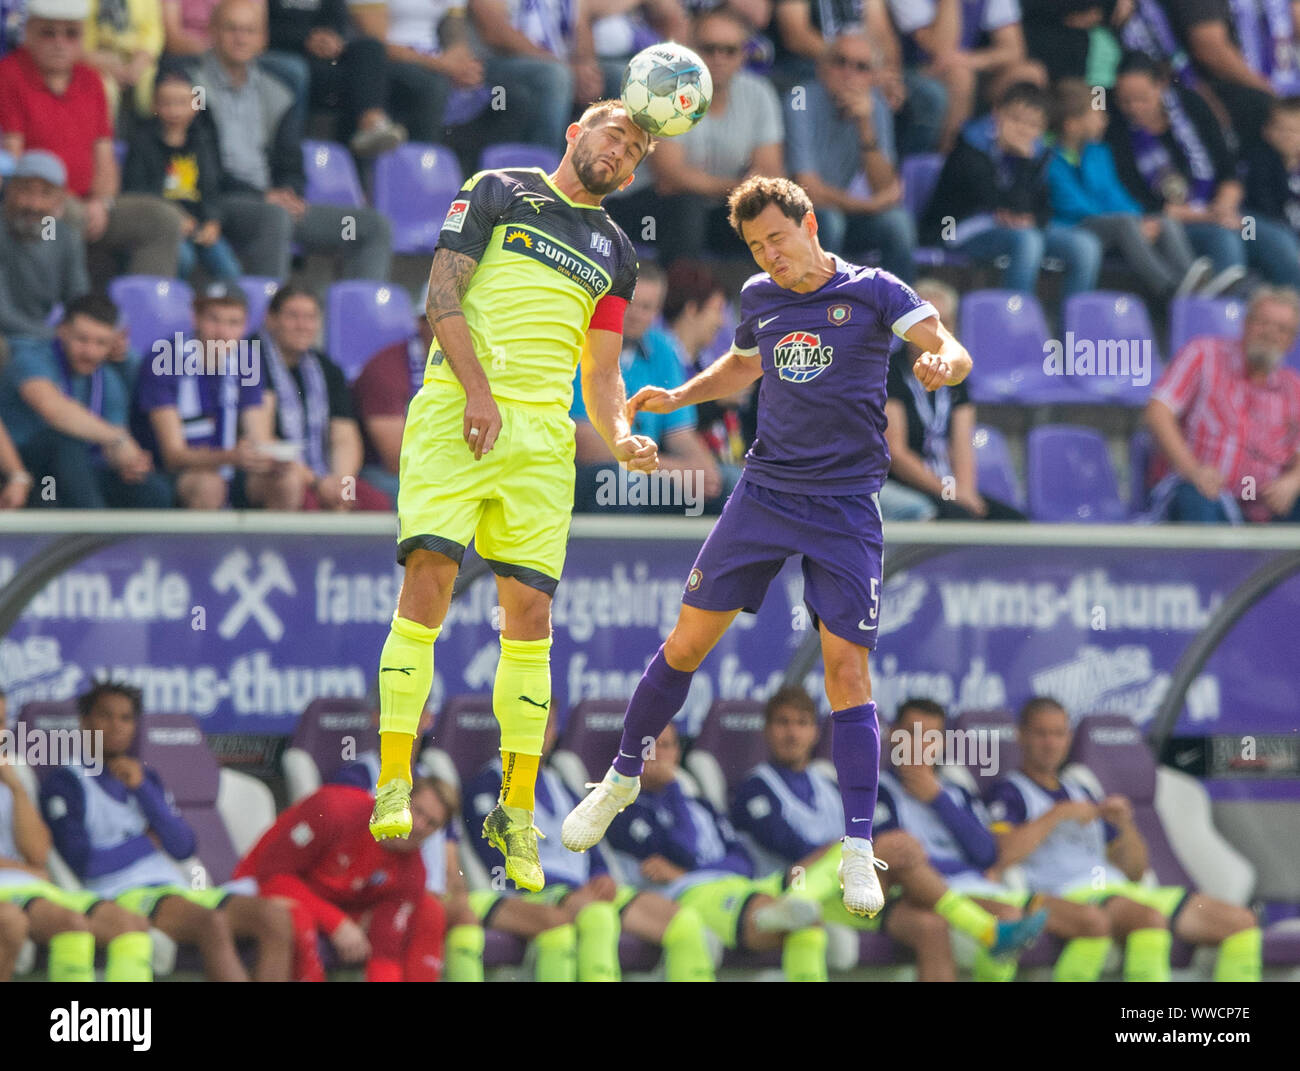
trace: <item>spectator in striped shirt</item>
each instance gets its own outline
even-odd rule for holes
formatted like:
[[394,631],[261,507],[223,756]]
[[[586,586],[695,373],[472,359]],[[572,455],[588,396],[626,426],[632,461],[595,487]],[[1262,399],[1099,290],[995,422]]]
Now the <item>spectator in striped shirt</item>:
[[1242,340],[1234,341],[1204,337],[1193,339],[1175,357],[1154,389],[1145,417],[1172,473],[1167,478],[1170,520],[1206,523],[1242,520],[1300,522],[1300,374],[1280,363],[1294,345],[1300,325],[1300,298],[1294,290],[1264,287],[1255,293],[1246,313]]

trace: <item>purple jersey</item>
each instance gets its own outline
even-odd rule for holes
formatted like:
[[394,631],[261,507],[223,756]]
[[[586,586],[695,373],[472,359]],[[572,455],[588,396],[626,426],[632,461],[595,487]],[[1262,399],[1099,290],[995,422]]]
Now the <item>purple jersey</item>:
[[915,324],[938,313],[900,279],[879,269],[851,264],[835,256],[835,275],[811,294],[782,288],[765,273],[752,277],[742,289],[740,320],[731,349],[741,355],[761,354],[763,371],[758,400],[758,434],[746,458],[745,477],[755,485],[807,495],[858,495],[878,492],[891,464],[885,438],[886,382],[893,334],[900,337]]
[[158,455],[150,414],[156,409],[175,407],[180,417],[187,447],[234,448],[239,436],[239,416],[244,410],[262,405],[262,386],[258,383],[242,383],[238,371],[227,375],[211,374],[172,374],[166,371],[156,372],[148,359],[141,366],[135,397],[133,431],[138,443]]

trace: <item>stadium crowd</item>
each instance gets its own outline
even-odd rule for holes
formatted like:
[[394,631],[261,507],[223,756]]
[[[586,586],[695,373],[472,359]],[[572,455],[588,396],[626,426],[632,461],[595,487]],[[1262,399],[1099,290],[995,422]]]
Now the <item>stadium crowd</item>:
[[[430,338],[422,317],[368,360],[322,332],[331,298],[295,283],[306,256],[333,257],[341,280],[391,281],[395,254],[426,257],[433,247],[399,236],[401,210],[419,215],[423,188],[415,185],[379,209],[381,172],[409,146],[439,146],[458,183],[495,147],[535,162],[557,153],[569,119],[592,99],[616,94],[626,59],[655,39],[687,40],[711,69],[714,103],[694,131],[660,143],[631,186],[605,205],[638,246],[644,267],[624,338],[627,387],[679,382],[723,352],[749,255],[725,222],[725,195],[746,176],[787,174],[809,190],[825,249],[883,267],[924,290],[965,337],[953,284],[996,283],[1014,314],[1046,304],[1042,330],[1066,338],[1074,300],[1093,295],[1104,277],[1163,325],[1190,301],[1230,319],[1180,339],[1129,406],[1144,406],[1152,456],[1137,472],[1133,513],[1181,521],[1300,521],[1300,374],[1287,366],[1300,325],[1300,42],[1293,5],[1279,0],[672,0],[472,0],[466,9],[436,0],[0,0],[0,362],[0,506],[391,509],[403,417]],[[1052,517],[978,473],[976,404],[966,387],[913,391],[903,350],[889,380],[892,471],[880,504],[889,519]],[[695,477],[702,508],[716,512],[733,485],[754,432],[752,396],[663,416],[639,415],[636,429],[659,439],[665,473]],[[173,347],[204,358],[163,364],[106,291],[135,275],[191,282],[194,318]],[[575,392],[579,508],[646,511],[635,496],[603,500],[611,464]],[[332,151],[372,195],[314,196],[312,176]],[[225,374],[250,335],[260,347],[254,374]],[[263,318],[253,290],[285,283]]]

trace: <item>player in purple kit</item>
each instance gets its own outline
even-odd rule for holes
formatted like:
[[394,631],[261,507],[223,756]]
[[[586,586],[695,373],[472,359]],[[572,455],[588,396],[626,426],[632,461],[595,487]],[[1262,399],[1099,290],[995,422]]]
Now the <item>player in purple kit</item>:
[[942,324],[934,308],[894,275],[852,264],[820,248],[811,200],[802,188],[787,179],[755,177],[743,182],[729,197],[730,221],[762,269],[742,289],[740,320],[730,353],[678,389],[644,388],[628,402],[628,411],[664,412],[733,394],[761,377],[757,434],[743,474],[689,574],[678,622],[648,667],[630,700],[618,754],[605,777],[565,820],[561,839],[570,850],[583,851],[600,841],[613,818],[636,798],[649,747],[684,704],[692,675],[741,610],[756,612],[785,559],[801,554],[806,602],[820,631],[827,693],[833,713],[832,753],[846,820],[840,874],[847,911],[873,917],[884,904],[870,839],[877,789],[880,740],[876,708],[872,700],[867,658],[877,639],[883,543],[877,494],[889,468],[884,405],[892,331],[922,351],[912,370],[926,389],[958,384],[970,373],[971,357]]

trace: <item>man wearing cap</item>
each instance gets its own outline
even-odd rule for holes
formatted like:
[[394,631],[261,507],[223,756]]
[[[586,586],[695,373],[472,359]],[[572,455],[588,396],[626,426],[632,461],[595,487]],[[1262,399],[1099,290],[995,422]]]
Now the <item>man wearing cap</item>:
[[247,297],[237,285],[215,282],[195,296],[195,338],[159,341],[142,364],[134,398],[132,428],[164,470],[173,476],[179,505],[194,509],[220,509],[229,503],[297,510],[303,494],[297,464],[271,456],[267,449],[273,441],[270,411],[263,404],[263,364],[258,343],[244,340],[248,310]]
[[214,125],[223,172],[220,211],[222,231],[236,248],[246,273],[284,279],[290,272],[291,241],[310,251],[342,255],[344,278],[387,279],[391,248],[391,230],[387,217],[368,207],[307,203],[303,199],[306,183],[302,156],[300,123],[294,113],[292,93],[256,65],[266,43],[266,8],[253,0],[221,0],[212,15],[213,49],[204,55],[194,71],[195,84],[203,89],[206,106],[198,119]]
[[89,290],[83,241],[76,225],[59,218],[66,197],[66,175],[63,163],[53,154],[36,149],[23,153],[6,185],[0,229],[0,336],[51,339],[55,331],[47,322],[56,304],[72,301]]
[[159,197],[135,194],[119,195],[120,175],[113,151],[113,130],[102,81],[95,69],[82,61],[84,23],[89,14],[89,0],[29,0],[23,45],[0,60],[0,147],[15,155],[31,149],[45,150],[60,158],[66,169],[66,187],[73,196],[66,205],[65,215],[79,222],[92,259],[92,274],[106,279],[123,268],[116,260],[125,257],[127,273],[173,276],[176,272],[181,220],[179,212]]
[[88,294],[68,304],[52,341],[18,337],[12,343],[12,359],[0,378],[0,420],[9,432],[32,479],[28,505],[78,509],[111,507],[158,508],[170,505],[170,488],[153,470],[151,459],[126,430],[128,392],[118,371],[107,365],[119,312],[109,299]]

